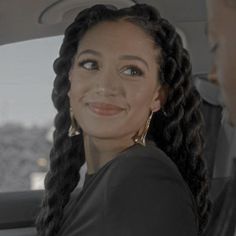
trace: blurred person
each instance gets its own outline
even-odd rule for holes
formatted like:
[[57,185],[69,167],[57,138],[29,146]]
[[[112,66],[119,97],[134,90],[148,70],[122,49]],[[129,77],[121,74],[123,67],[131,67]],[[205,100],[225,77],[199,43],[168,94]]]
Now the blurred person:
[[[202,118],[200,110],[200,97],[191,80],[191,65],[188,52],[184,49],[181,38],[171,24],[160,16],[159,12],[152,7],[144,4],[138,4],[131,7],[117,10],[103,5],[96,5],[79,13],[75,20],[66,30],[60,53],[54,64],[56,77],[52,94],[52,100],[58,112],[54,120],[55,128],[52,149],[50,155],[50,168],[45,180],[45,193],[40,212],[36,222],[38,236],[96,236],[146,235],[173,236],[196,236],[201,234],[207,224],[210,205],[208,194],[208,185],[207,172],[202,155],[203,151]],[[72,200],[71,195],[80,180],[79,170],[86,161],[87,171],[82,189]]]
[[236,22],[236,4],[235,0],[207,0],[208,6],[208,33],[209,39],[210,49],[213,54],[214,59],[213,72],[215,69],[216,76],[222,91],[225,104],[228,110],[228,120],[231,125],[236,126],[236,95],[235,91],[236,85],[236,34],[235,26]]
[[[211,51],[213,55],[214,61],[213,66],[218,83],[221,88],[224,104],[224,110],[223,117],[225,121],[227,121],[230,126],[235,129],[236,123],[236,32],[235,28],[236,20],[236,0],[207,0],[208,14],[208,34]],[[206,231],[206,236],[232,236],[236,235],[236,161],[235,157],[232,162],[232,174],[229,180],[213,206],[213,213]],[[236,153],[234,155],[236,158]]]

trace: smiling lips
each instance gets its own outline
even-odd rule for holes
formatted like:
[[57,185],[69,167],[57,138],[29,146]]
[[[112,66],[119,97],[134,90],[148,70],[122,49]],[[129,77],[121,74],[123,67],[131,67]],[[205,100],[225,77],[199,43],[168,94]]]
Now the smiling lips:
[[95,102],[93,103],[89,103],[89,107],[91,111],[92,110],[95,113],[99,115],[106,116],[110,116],[115,115],[121,112],[122,110],[123,112],[123,108],[110,104],[104,103],[99,103]]

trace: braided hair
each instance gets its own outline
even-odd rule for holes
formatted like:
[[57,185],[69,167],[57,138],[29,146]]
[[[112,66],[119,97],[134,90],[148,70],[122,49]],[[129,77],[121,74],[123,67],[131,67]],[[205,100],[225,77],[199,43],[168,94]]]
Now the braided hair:
[[103,21],[114,21],[123,20],[128,21],[139,26],[148,34],[152,37],[157,47],[161,49],[161,57],[157,60],[160,65],[159,77],[163,86],[168,86],[168,97],[162,111],[154,113],[147,137],[155,142],[157,146],[161,149],[174,161],[191,191],[195,199],[198,210],[199,228],[199,236],[204,229],[207,223],[210,206],[210,202],[208,198],[208,188],[207,173],[205,164],[202,158],[203,151],[202,118],[200,111],[200,98],[191,81],[191,66],[188,53],[183,47],[181,39],[171,24],[166,20],[162,18],[157,10],[152,7],[145,4],[137,4],[131,7],[118,10],[101,5],[96,5],[90,8],[84,10],[77,16],[72,24],[66,29],[64,39],[60,49],[59,56],[54,63],[54,70],[56,74],[52,96],[53,103],[58,112],[54,121],[55,129],[53,146],[50,153],[50,168],[45,179],[45,194],[41,205],[41,209],[36,221],[36,227],[39,236],[54,236],[59,231],[65,205],[69,202],[71,192],[74,190],[80,179],[79,171],[81,167],[85,162],[85,158],[82,135],[69,138],[68,131],[70,126],[69,105],[69,98],[67,94],[70,89],[70,83],[68,78],[68,74],[73,62],[73,58],[76,53],[81,39],[88,29]]

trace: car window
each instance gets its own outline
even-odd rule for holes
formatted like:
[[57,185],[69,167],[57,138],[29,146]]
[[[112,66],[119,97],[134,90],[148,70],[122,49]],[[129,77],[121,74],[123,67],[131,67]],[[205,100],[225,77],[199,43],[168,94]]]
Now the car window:
[[45,173],[48,169],[48,159],[52,141],[53,123],[53,119],[56,112],[51,101],[51,92],[55,75],[53,71],[53,61],[58,55],[59,48],[62,41],[62,36],[57,36],[9,44],[0,46],[0,69],[1,73],[0,84],[0,192],[21,191],[27,190],[42,189]]

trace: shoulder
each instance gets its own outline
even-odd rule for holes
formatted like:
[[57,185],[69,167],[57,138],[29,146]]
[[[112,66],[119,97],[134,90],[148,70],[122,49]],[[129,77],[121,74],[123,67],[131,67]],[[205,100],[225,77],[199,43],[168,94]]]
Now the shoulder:
[[[137,145],[122,153],[109,169],[107,178],[108,182],[105,193],[106,197],[106,206],[105,215],[108,216],[110,225],[113,225],[119,232],[123,229],[128,229],[132,232],[143,232],[151,232],[147,235],[154,235],[153,232],[158,232],[162,235],[175,235],[177,229],[180,235],[194,235],[197,228],[197,215],[194,200],[186,184],[176,166],[168,156],[158,148],[153,145],[148,145],[144,147]],[[133,221],[127,225],[125,222],[129,219],[133,219]],[[117,226],[118,222],[122,222]]]
[[[161,201],[173,201],[172,196],[178,197],[178,201],[184,202],[191,207],[197,216],[196,209],[197,209],[194,197],[189,187],[179,171],[175,163],[160,149],[154,144],[150,144],[146,146],[136,145],[119,155],[118,158],[109,169],[108,174],[108,192],[116,194],[117,189],[119,191],[125,191],[128,195],[131,191],[136,192],[140,191],[141,196],[149,193],[153,196],[156,196]],[[174,201],[177,203],[176,198]]]
[[132,181],[132,179],[139,179],[145,180],[145,178],[150,178],[158,180],[162,179],[166,179],[184,182],[184,181],[177,167],[173,161],[160,149],[154,144],[149,144],[145,147],[137,144],[125,151],[121,153],[117,156],[117,160],[113,164],[109,170],[110,185],[113,186],[119,185],[123,182]]

